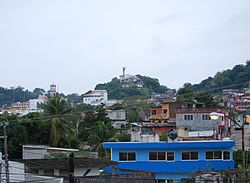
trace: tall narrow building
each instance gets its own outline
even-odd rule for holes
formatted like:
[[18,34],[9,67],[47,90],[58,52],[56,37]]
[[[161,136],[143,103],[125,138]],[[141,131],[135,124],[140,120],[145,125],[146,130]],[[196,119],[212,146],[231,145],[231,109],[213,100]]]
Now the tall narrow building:
[[51,84],[50,87],[49,94],[51,97],[56,95],[57,91],[56,93],[56,85],[55,84]]

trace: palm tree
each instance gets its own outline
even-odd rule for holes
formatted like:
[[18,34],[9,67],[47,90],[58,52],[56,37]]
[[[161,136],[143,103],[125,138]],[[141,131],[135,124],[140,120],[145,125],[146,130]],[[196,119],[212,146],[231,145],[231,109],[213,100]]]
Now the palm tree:
[[71,111],[72,109],[65,99],[63,99],[60,95],[56,94],[56,95],[50,98],[49,99],[44,106],[44,110],[45,114],[49,116],[47,122],[49,122],[50,130],[49,137],[50,141],[49,144],[53,146],[66,146],[64,145],[70,146],[70,138],[75,134],[76,126],[75,121],[76,117]]
[[98,150],[99,154],[99,156],[102,156],[104,152],[103,153],[102,143],[106,141],[116,141],[115,136],[115,129],[110,125],[105,123],[105,121],[98,121],[96,126],[93,126],[90,130],[90,134],[88,140],[89,138],[89,144],[93,146],[93,150]]

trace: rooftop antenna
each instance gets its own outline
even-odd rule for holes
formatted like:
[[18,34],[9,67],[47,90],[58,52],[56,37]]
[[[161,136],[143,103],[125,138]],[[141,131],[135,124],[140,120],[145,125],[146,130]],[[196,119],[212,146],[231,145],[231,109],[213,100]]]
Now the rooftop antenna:
[[125,76],[125,73],[126,67],[124,67],[122,68],[123,72],[123,76]]

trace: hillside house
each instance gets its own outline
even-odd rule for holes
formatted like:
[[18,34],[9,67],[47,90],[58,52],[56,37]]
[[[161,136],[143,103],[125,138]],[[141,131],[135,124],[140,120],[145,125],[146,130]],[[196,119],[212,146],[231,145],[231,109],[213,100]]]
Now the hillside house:
[[105,103],[108,99],[108,95],[106,90],[89,90],[89,91],[83,94],[83,103],[86,104],[95,106],[100,105],[103,103]]
[[165,102],[164,104],[163,102],[161,106],[153,107],[151,107],[151,111],[150,120],[152,122],[175,122],[176,114],[175,108],[177,108],[179,104],[170,102]]

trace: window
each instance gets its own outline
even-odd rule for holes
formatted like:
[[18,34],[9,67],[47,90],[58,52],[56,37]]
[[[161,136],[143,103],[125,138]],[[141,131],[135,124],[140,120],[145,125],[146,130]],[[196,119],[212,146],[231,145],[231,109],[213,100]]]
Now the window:
[[184,115],[184,120],[193,120],[193,115]]
[[174,152],[149,152],[149,160],[162,160],[166,161],[164,160],[170,161],[174,161],[175,157],[174,158],[175,154]]
[[206,159],[209,160],[213,159],[213,151],[207,151],[206,154]]
[[209,160],[221,160],[222,158],[222,151],[206,151],[206,159]]
[[223,151],[223,160],[230,160],[230,151]]
[[214,151],[214,159],[222,159],[222,151]]
[[156,115],[156,110],[152,110],[151,114],[154,115]]
[[198,152],[182,152],[182,160],[198,160]]
[[149,160],[166,160],[165,153],[166,152],[149,152]]
[[158,160],[165,160],[166,159],[165,152],[160,152],[156,153],[158,154]]
[[167,114],[168,110],[166,109],[164,109],[163,112],[165,114]]
[[120,152],[119,155],[119,161],[135,161],[136,160],[136,156],[135,152]]
[[211,120],[210,115],[209,115],[205,114],[207,115],[202,115],[202,120]]
[[174,161],[175,157],[174,159],[175,153],[173,152],[167,152],[167,161]]

